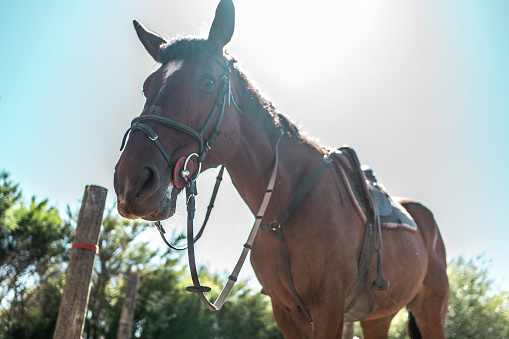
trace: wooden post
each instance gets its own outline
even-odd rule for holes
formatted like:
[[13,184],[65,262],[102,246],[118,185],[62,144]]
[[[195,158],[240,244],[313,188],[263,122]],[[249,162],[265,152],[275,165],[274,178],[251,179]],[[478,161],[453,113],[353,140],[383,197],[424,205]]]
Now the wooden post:
[[132,322],[134,317],[135,301],[137,292],[139,276],[139,272],[131,272],[129,275],[128,281],[125,294],[125,299],[122,308],[117,339],[130,339],[131,335]]
[[[90,293],[90,288],[96,252],[88,248],[72,248],[70,259],[66,275],[66,280],[53,339],[77,339],[81,338],[84,327],[87,306]],[[107,189],[102,187],[89,185],[85,187],[85,190],[77,224],[74,240],[74,244],[80,243],[82,244],[77,246],[97,246],[98,244],[107,193]]]

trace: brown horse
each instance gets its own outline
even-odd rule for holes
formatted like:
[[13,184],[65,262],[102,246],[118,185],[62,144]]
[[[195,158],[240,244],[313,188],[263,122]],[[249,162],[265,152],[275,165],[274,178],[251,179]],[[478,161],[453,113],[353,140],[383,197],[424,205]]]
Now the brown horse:
[[[178,194],[182,188],[176,159],[188,159],[194,166],[189,176],[196,176],[198,171],[223,165],[228,169],[234,185],[253,214],[257,213],[272,173],[277,151],[279,156],[275,186],[261,223],[270,224],[291,204],[300,188],[323,159],[331,157],[331,151],[304,138],[295,126],[256,91],[237,66],[235,60],[222,51],[234,32],[234,8],[231,0],[221,0],[207,39],[182,38],[169,42],[135,22],[136,31],[145,48],[161,67],[147,78],[144,84],[146,103],[140,117],[132,122],[130,136],[115,169],[115,187],[120,215],[130,219],[141,218],[153,221],[163,220],[173,215]],[[365,235],[369,230],[348,190],[346,180],[339,180],[333,170],[324,170],[312,184],[298,205],[279,227],[284,233],[283,243],[270,228],[261,228],[252,246],[251,263],[264,291],[270,296],[276,322],[286,338],[341,338],[348,292],[356,281]],[[445,338],[444,325],[448,304],[449,287],[446,272],[445,248],[433,214],[419,203],[401,198],[400,202],[418,225],[418,230],[381,228],[383,273],[391,285],[386,289],[369,289],[377,308],[366,317],[350,321],[360,320],[365,338],[386,338],[392,318],[404,306],[409,309],[411,337]],[[377,277],[377,255],[370,255],[370,282]],[[281,254],[285,245],[286,257]]]

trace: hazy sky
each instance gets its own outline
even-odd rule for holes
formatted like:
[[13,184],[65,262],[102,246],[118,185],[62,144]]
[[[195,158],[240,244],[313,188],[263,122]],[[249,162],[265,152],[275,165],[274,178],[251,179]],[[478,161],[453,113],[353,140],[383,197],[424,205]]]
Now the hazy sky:
[[[362,162],[372,166],[391,194],[418,199],[432,209],[440,225],[450,258],[462,254],[468,257],[483,253],[492,261],[492,272],[505,288],[509,288],[509,223],[506,216],[509,209],[509,135],[509,1],[454,0],[448,1],[383,0],[315,1],[236,0],[236,30],[228,50],[240,60],[250,76],[280,109],[298,123],[307,134],[334,148],[347,143],[356,149]],[[170,39],[178,34],[198,34],[208,31],[217,2],[209,0],[79,1],[48,0],[44,1],[0,1],[0,168],[9,171],[13,180],[20,183],[26,197],[48,198],[51,204],[63,210],[67,204],[77,207],[86,184],[102,185],[109,189],[109,206],[113,204],[113,168],[118,158],[121,139],[131,120],[140,113],[144,101],[141,92],[143,80],[157,67],[137,40],[132,24],[133,18]],[[197,249],[200,262],[219,270],[231,270],[254,220],[227,180],[222,191],[210,225]],[[215,173],[205,173],[199,183],[199,209],[204,212]],[[170,224],[183,226],[183,215]],[[161,243],[155,230],[154,242]]]

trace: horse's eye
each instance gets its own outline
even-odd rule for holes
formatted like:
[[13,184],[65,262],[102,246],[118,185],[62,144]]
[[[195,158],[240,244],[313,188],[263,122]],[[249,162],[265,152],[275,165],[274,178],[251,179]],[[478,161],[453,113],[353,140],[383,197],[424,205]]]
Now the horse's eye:
[[201,84],[202,87],[209,89],[214,87],[214,80],[208,77],[207,77],[203,79],[202,79],[200,84]]

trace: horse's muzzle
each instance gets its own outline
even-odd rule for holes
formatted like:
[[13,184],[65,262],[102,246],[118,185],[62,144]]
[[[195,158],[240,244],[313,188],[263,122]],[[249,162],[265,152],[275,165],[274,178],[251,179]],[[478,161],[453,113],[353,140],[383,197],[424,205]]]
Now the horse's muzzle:
[[[133,171],[133,167],[130,163],[129,166],[117,166],[115,171],[114,180],[114,187],[117,197],[117,209],[120,215],[129,219],[135,219],[140,218],[151,221],[163,220],[172,216],[175,210],[177,194],[181,191],[175,188],[169,178],[165,175],[161,176],[156,166],[146,166],[137,171]],[[126,162],[121,165],[127,165]]]

